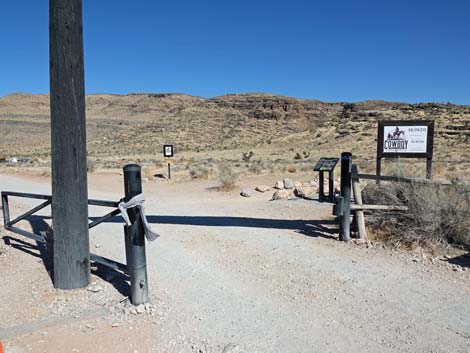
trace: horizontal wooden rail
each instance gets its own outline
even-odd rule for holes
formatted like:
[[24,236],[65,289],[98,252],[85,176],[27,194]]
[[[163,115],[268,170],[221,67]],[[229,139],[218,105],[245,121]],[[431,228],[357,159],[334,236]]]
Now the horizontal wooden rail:
[[[395,176],[386,176],[370,174],[353,173],[352,176],[353,179],[364,179],[368,180],[389,181],[395,182],[416,183],[430,184],[447,185],[453,185],[454,183],[449,180],[428,179],[422,178],[415,178]],[[470,182],[465,181],[463,182],[466,186],[470,186]]]
[[407,211],[409,207],[405,206],[393,205],[368,205],[364,204],[360,205],[356,204],[351,204],[351,210],[355,210],[356,211],[361,210],[365,211],[370,210],[376,210],[403,211]]

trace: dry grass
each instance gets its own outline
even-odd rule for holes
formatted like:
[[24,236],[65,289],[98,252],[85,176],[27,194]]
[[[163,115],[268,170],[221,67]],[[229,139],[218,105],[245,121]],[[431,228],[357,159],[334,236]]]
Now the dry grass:
[[[156,160],[163,160],[160,150],[163,143],[173,143],[177,150],[175,159],[183,157],[187,161],[193,158],[199,164],[211,157],[223,161],[252,163],[254,159],[275,161],[281,158],[284,162],[275,164],[277,170],[295,162],[298,171],[302,171],[300,161],[315,160],[323,155],[338,156],[345,150],[353,151],[357,160],[368,160],[360,170],[364,172],[374,172],[375,166],[377,120],[421,118],[434,119],[436,123],[434,175],[440,177],[467,176],[470,169],[470,153],[467,148],[469,140],[470,107],[435,104],[407,104],[372,101],[353,104],[339,103],[329,103],[264,94],[249,94],[229,95],[209,99],[178,94],[158,95],[149,94],[115,95],[87,95],[87,146],[89,157],[99,164],[100,169],[120,168],[130,160],[144,165]],[[43,167],[50,166],[50,138],[49,97],[45,95],[13,95],[0,98],[0,154],[5,157],[18,156],[34,158],[33,165]],[[424,162],[416,165],[416,176],[424,176]],[[386,169],[390,162],[384,161],[384,174],[388,174]],[[157,167],[159,173],[165,170]],[[263,167],[263,172],[270,169]]]
[[431,249],[447,247],[452,245],[466,249],[470,249],[470,190],[468,186],[461,183],[455,183],[451,185],[446,185],[415,183],[385,183],[378,185],[370,183],[363,191],[364,202],[370,204],[405,205],[409,208],[407,212],[375,212],[367,216],[367,224],[374,230],[382,233],[386,241],[396,246],[413,247],[421,247]]
[[196,179],[207,179],[209,175],[209,169],[204,166],[192,166],[189,171],[191,178]]

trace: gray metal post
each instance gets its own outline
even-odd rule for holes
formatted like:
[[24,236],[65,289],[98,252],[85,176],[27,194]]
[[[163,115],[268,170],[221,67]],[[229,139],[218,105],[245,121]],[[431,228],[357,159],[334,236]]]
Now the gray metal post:
[[324,171],[319,171],[319,200],[323,200],[325,198],[324,189]]
[[334,201],[334,171],[333,168],[330,172],[329,170],[329,201],[332,202]]
[[346,241],[350,241],[350,210],[351,188],[351,178],[352,158],[352,154],[348,152],[343,152],[341,155],[341,195],[343,198],[344,203],[343,214],[341,220],[341,227],[340,240]]
[[[132,208],[127,210],[131,226],[125,226],[125,240],[127,263],[128,272],[130,276],[131,286],[131,300],[132,304],[137,305],[145,303],[149,301],[148,292],[148,286],[146,262],[145,241],[143,225],[138,209]],[[141,171],[141,166],[134,164],[124,166],[125,200],[126,202],[142,192]]]
[[[381,176],[382,163],[382,159],[379,157],[377,157],[376,164],[376,174],[377,176]],[[380,182],[377,178],[376,183],[377,184],[381,183]]]
[[171,177],[171,165],[172,164],[168,163],[168,178],[170,181]]
[[432,158],[427,158],[426,167],[426,178],[428,179],[432,179]]
[[86,131],[84,76],[84,63],[82,17],[82,0],[49,0],[50,81],[51,133],[52,191],[52,219],[54,235],[53,241],[54,255],[54,287],[64,289],[82,288],[90,282],[90,257],[88,223],[88,213]]
[[9,209],[8,196],[8,195],[2,193],[1,196],[2,202],[2,206],[4,222],[4,227],[7,228],[10,221]]

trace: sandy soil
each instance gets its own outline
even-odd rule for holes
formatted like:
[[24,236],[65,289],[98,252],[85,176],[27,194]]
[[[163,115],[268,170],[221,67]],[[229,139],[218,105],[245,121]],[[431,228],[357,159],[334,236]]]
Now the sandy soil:
[[[338,242],[330,204],[304,200],[270,202],[271,193],[258,193],[250,198],[239,197],[238,190],[228,193],[214,191],[213,181],[169,182],[144,183],[148,218],[161,237],[147,246],[147,254],[151,301],[144,313],[138,314],[123,302],[128,292],[127,278],[111,271],[94,271],[91,285],[86,289],[70,291],[55,291],[47,270],[48,250],[21,236],[1,230],[5,244],[0,244],[0,268],[3,283],[0,287],[0,338],[8,352],[293,352],[470,352],[470,272],[467,265],[456,260],[388,249],[378,244],[347,244]],[[121,220],[117,218],[93,229],[89,234],[92,252],[123,262],[125,258]],[[123,196],[122,177],[117,175],[93,175],[90,179],[90,198],[117,200]],[[0,190],[50,193],[49,180],[39,177],[0,174]],[[239,186],[272,183],[276,177],[260,177],[244,180]],[[12,205],[14,215],[35,204],[27,200],[15,199]],[[89,216],[94,217],[108,210],[91,207]],[[27,221],[23,223],[25,230],[32,227]],[[51,210],[47,209],[41,215],[48,215]]]

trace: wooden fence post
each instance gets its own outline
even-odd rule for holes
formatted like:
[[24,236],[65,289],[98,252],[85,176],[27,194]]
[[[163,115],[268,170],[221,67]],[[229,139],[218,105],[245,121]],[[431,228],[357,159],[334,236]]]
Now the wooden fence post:
[[64,289],[71,289],[85,287],[90,281],[90,258],[88,224],[87,164],[86,149],[86,131],[84,77],[83,32],[82,27],[82,0],[50,0],[49,5],[50,72],[51,139],[52,171],[52,208],[54,263],[54,287]]
[[[358,170],[356,165],[352,165],[352,173],[357,177],[353,177],[352,180],[353,194],[355,202],[358,206],[363,204],[361,191],[359,179],[357,178]],[[361,239],[365,239],[367,235],[366,232],[364,212],[363,210],[355,210],[356,221],[359,237]]]

